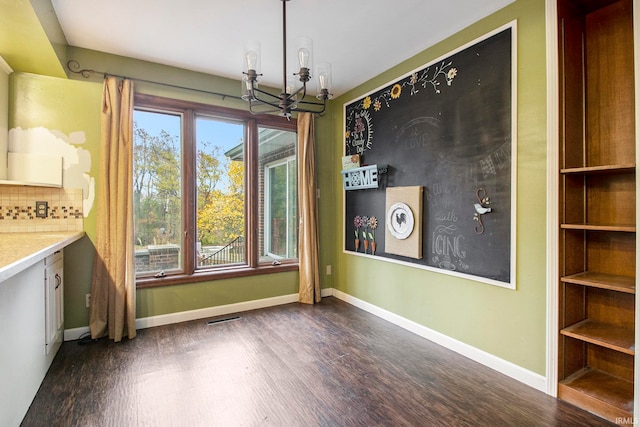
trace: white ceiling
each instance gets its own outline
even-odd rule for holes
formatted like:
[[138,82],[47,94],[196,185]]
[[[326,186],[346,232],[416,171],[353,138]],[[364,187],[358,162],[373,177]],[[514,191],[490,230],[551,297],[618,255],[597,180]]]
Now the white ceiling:
[[[260,40],[263,82],[270,86],[280,87],[282,83],[282,2],[277,0],[51,0],[69,45],[140,59],[240,80],[244,42],[249,39]],[[330,62],[333,70],[333,91],[336,97],[510,3],[514,0],[292,0],[287,2],[287,21],[288,57],[293,51],[296,37],[312,37],[314,48],[314,63]],[[293,59],[288,59],[289,73],[293,73]]]

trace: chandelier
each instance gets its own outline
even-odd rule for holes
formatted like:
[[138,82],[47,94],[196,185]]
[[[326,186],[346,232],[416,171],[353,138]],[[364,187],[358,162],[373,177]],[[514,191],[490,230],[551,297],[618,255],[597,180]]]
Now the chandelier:
[[[278,96],[258,88],[261,75],[260,70],[260,43],[255,41],[248,41],[245,46],[244,51],[243,90],[242,99],[248,102],[250,113],[257,114],[278,112],[280,116],[290,118],[292,111],[322,114],[325,110],[327,100],[332,98],[331,87],[331,65],[327,63],[319,63],[316,68],[319,89],[316,97],[319,101],[308,101],[304,99],[307,94],[307,83],[311,80],[312,56],[312,41],[307,38],[299,38],[297,56],[299,64],[299,71],[287,77],[286,3],[290,0],[282,0],[282,61],[283,65],[282,76],[282,91]],[[296,84],[296,78],[301,83]]]

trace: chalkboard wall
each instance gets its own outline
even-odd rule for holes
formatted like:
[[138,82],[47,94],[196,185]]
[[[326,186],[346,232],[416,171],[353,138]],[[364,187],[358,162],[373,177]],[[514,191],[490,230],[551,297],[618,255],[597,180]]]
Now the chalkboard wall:
[[[460,51],[431,64],[344,106],[345,134],[345,155],[360,154],[363,165],[388,164],[387,173],[379,176],[380,184],[377,189],[345,191],[345,226],[344,247],[346,251],[356,251],[354,218],[358,216],[377,217],[378,226],[375,230],[376,256],[404,261],[448,272],[454,272],[509,284],[512,276],[511,244],[512,224],[512,150],[512,27],[508,26]],[[385,253],[385,209],[386,187],[424,186],[422,229],[423,233],[421,260]],[[364,253],[364,247],[360,243],[357,252]]]

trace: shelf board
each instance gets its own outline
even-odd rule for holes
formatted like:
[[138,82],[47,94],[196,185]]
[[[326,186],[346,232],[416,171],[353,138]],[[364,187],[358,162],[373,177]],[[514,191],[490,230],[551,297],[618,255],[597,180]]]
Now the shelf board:
[[560,330],[561,334],[570,337],[634,356],[635,351],[635,346],[634,342],[635,336],[633,329],[587,319]]
[[559,384],[558,397],[590,411],[603,415],[613,421],[617,417],[627,417],[633,414],[633,383],[610,375],[601,371],[586,367],[563,380]]
[[587,286],[627,293],[635,294],[635,278],[631,277],[602,273],[587,271],[562,277],[561,278],[561,282],[570,283]]
[[589,166],[584,167],[580,167],[566,168],[560,169],[560,174],[585,174],[608,173],[633,173],[635,170],[635,164],[617,164],[613,165]]
[[584,223],[578,224],[570,223],[564,223],[560,225],[562,229],[584,230],[597,231],[606,231],[629,232],[636,232],[636,226],[633,224],[590,224]]

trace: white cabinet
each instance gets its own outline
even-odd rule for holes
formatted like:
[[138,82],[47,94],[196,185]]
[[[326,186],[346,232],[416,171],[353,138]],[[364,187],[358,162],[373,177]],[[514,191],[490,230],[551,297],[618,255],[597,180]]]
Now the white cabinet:
[[64,287],[63,274],[63,251],[58,251],[45,259],[45,271],[44,275],[45,283],[45,342],[46,354],[48,354],[53,350],[55,353],[62,343],[63,339],[64,319],[63,291]]
[[63,157],[56,155],[46,155],[34,153],[18,152],[7,152],[7,180],[11,183],[26,185],[32,185],[62,188]]
[[19,426],[35,396],[63,340],[64,316],[63,295],[64,291],[63,248],[82,237],[84,233],[70,232],[53,232],[49,233],[5,233],[0,239],[0,426],[5,427]]
[[36,262],[29,267],[5,280],[0,283],[0,426],[19,426],[63,341],[63,252],[60,250]]
[[45,289],[43,285],[44,260],[41,260],[25,270],[0,283],[0,402],[0,426],[19,426],[31,403],[53,359],[55,352],[45,353]]

